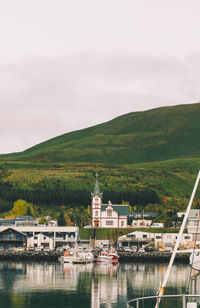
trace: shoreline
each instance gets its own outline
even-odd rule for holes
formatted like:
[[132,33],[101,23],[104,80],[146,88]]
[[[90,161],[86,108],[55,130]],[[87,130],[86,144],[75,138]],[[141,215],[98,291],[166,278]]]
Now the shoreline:
[[[35,262],[42,261],[58,261],[58,259],[62,254],[57,252],[51,251],[53,252],[46,252],[24,251],[20,252],[10,251],[3,251],[5,252],[0,252],[0,261],[7,261],[5,260],[14,261],[37,261]],[[157,262],[168,263],[170,259],[171,255],[171,252],[160,252],[130,253],[126,253],[122,252],[124,253],[119,253],[119,262],[135,262],[133,261],[142,262]],[[189,259],[190,253],[177,253],[174,263],[182,263],[189,264]]]
[[[168,263],[170,260],[172,253],[170,252],[162,252],[156,251],[156,252],[132,253],[119,253],[120,258],[119,259],[120,262],[136,261],[147,262],[151,262],[155,261],[164,263]],[[190,253],[177,253],[175,258],[174,263],[185,263],[189,264],[189,261]]]

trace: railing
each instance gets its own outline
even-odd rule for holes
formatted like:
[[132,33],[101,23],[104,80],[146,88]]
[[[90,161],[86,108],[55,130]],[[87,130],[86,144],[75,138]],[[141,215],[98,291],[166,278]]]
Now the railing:
[[[187,307],[186,302],[187,304],[187,299],[192,298],[200,298],[200,295],[192,294],[182,294],[180,295],[171,295],[155,296],[143,297],[130,300],[127,303],[127,308],[139,308],[144,306],[140,305],[141,304],[149,300],[155,300],[155,304],[151,307],[155,307],[155,305],[157,305],[156,308],[159,308],[159,305],[161,308],[161,303],[162,303],[161,299],[179,298],[182,298],[182,308],[186,308]],[[172,308],[172,305],[169,304],[169,308],[171,306]],[[166,305],[165,307],[167,307]]]

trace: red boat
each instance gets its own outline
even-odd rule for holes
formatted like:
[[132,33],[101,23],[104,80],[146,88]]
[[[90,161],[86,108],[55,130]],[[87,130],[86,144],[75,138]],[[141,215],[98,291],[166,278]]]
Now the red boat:
[[108,253],[111,257],[112,259],[112,263],[118,263],[119,256],[116,250],[114,249],[110,249],[108,252]]

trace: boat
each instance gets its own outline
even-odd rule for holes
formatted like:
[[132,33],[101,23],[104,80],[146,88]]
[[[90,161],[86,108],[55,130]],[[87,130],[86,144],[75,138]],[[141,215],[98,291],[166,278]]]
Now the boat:
[[85,257],[88,262],[89,263],[93,263],[94,261],[94,256],[92,252],[85,252]]
[[190,258],[190,264],[194,270],[200,271],[200,255],[198,251],[197,252],[195,251],[191,253]]
[[97,257],[96,262],[111,263],[112,263],[112,255],[111,255],[107,252],[106,251],[102,251],[102,253],[101,251]]
[[66,263],[73,263],[76,259],[76,251],[71,250],[67,250],[64,255],[65,256],[61,257],[63,262]]
[[64,262],[65,263],[84,264],[91,263],[94,261],[94,257],[92,253],[81,251],[74,249],[76,250],[67,250],[64,255],[65,256],[62,256],[60,260]]
[[111,248],[108,252],[108,253],[111,257],[112,259],[112,263],[118,263],[119,256],[116,250],[113,248],[112,250]]

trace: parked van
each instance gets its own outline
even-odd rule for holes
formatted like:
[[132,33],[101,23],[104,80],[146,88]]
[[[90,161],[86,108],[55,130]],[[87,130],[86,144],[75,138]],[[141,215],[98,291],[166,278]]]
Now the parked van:
[[154,223],[149,227],[154,228],[163,228],[164,226],[164,224],[162,223]]

